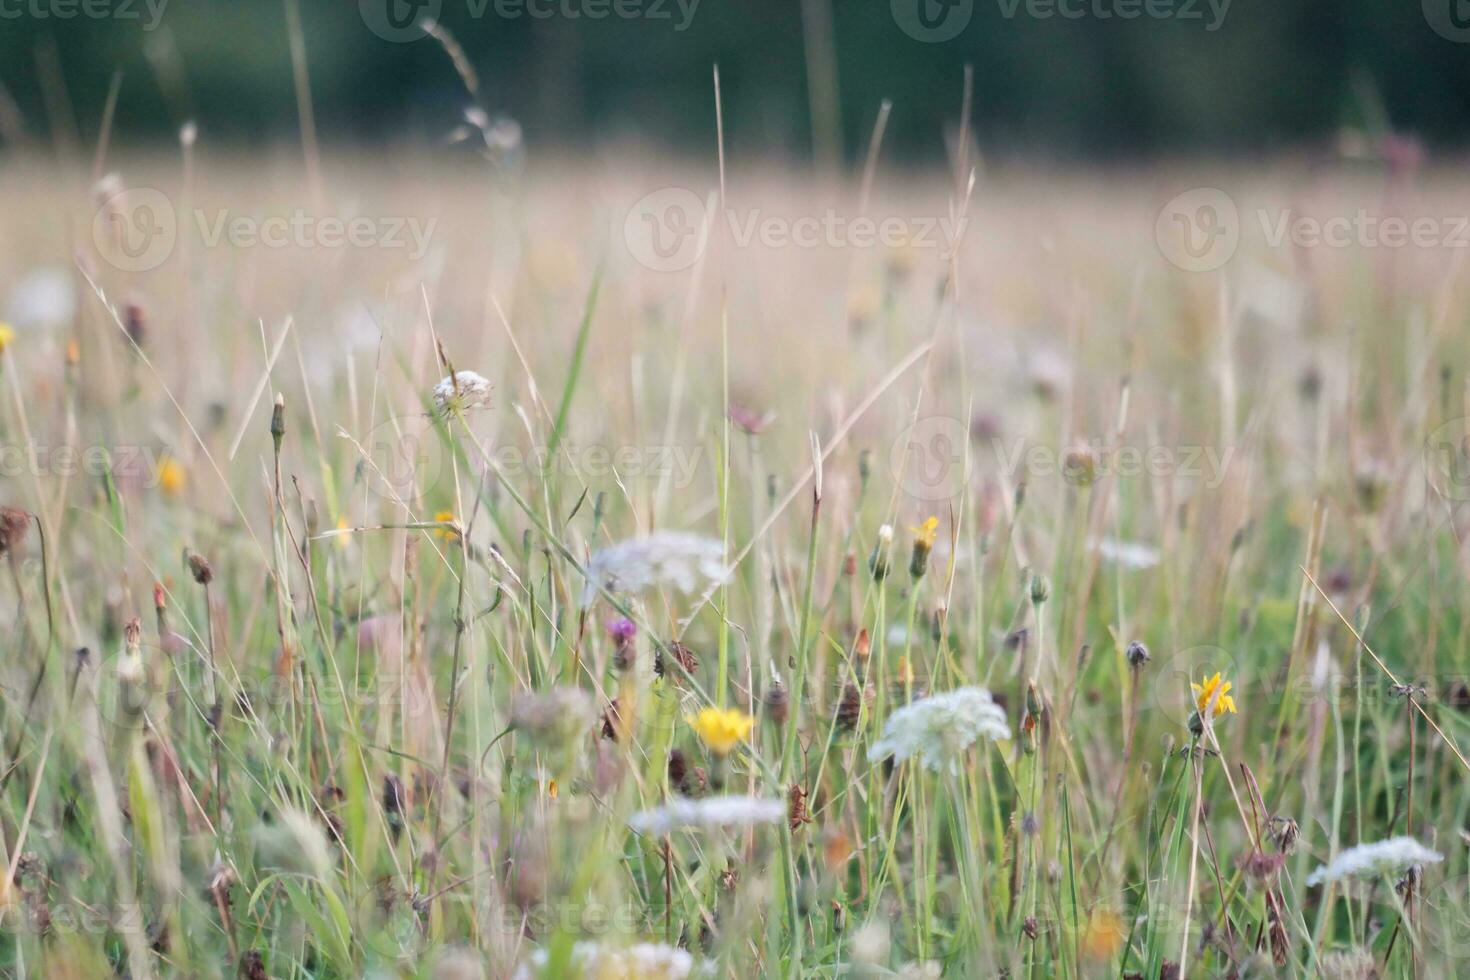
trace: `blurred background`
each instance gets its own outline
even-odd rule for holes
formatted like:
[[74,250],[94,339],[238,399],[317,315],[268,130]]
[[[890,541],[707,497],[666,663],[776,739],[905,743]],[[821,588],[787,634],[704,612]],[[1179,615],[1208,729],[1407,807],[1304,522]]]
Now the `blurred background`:
[[582,148],[629,142],[704,156],[714,143],[709,66],[721,65],[729,146],[774,159],[826,163],[860,158],[882,99],[894,102],[884,152],[901,161],[942,157],[945,125],[955,119],[964,64],[975,68],[973,120],[987,153],[1090,163],[1260,153],[1331,146],[1348,130],[1412,132],[1433,149],[1463,147],[1470,123],[1470,17],[1455,0],[656,0],[0,0],[0,135],[7,143],[85,144],[95,132],[117,75],[116,138],[125,143],[172,139],[182,121],[194,119],[213,144],[266,144],[298,138],[291,38],[300,39],[322,141],[363,146],[442,139],[460,120],[465,90],[442,46],[424,35],[423,23],[441,23],[462,48],[462,67],[474,72],[485,112],[520,124],[528,146]]

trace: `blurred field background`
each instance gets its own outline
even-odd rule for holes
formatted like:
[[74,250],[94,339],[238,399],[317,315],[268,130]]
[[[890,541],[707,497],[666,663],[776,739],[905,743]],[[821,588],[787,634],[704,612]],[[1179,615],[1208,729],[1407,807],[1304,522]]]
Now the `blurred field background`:
[[[1297,4],[1228,11],[1222,25],[972,14],[954,38],[914,41],[896,6],[700,5],[687,27],[559,16],[490,22],[440,4],[430,36],[385,40],[368,5],[172,3],[156,25],[0,10],[0,557],[0,972],[7,976],[482,977],[886,976],[1449,977],[1470,958],[1470,636],[1466,618],[1470,188],[1461,171],[1467,64],[1446,11]],[[979,687],[962,716],[940,714],[945,695]]]

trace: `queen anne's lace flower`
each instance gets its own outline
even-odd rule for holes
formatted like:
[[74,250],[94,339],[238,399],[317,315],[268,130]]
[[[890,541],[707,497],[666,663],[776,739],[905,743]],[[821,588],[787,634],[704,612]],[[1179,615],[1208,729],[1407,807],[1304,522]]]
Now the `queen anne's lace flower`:
[[883,737],[870,748],[869,761],[877,761],[890,756],[900,762],[916,756],[927,769],[957,768],[960,756],[979,739],[1009,740],[1012,736],[1003,710],[995,704],[988,689],[976,687],[966,687],[916,701],[899,709],[890,716],[884,728]]
[[1311,886],[1328,881],[1336,881],[1350,877],[1366,877],[1397,874],[1416,866],[1443,861],[1443,856],[1425,847],[1412,837],[1402,836],[1385,840],[1356,846],[1339,853],[1328,865],[1320,866],[1307,877],[1306,884]]
[[[574,945],[571,956],[572,976],[584,978],[642,980],[683,980],[695,974],[694,957],[686,950],[663,944],[642,942],[623,948],[582,940]],[[515,980],[529,980],[542,974],[551,959],[545,949],[538,949],[532,953],[528,963],[522,965],[515,975]]]
[[786,814],[786,803],[779,799],[769,799],[747,796],[719,796],[696,800],[678,798],[670,800],[664,807],[635,814],[629,821],[630,827],[635,831],[656,836],[683,829],[693,830],[745,826],[776,822]]
[[453,409],[466,410],[481,406],[488,401],[492,385],[487,379],[473,371],[457,371],[451,376],[447,376],[434,387],[432,395],[436,412],[443,416]]
[[684,532],[663,531],[617,543],[594,554],[587,568],[587,581],[582,598],[583,607],[591,605],[601,587],[616,593],[633,593],[657,586],[670,586],[685,592],[693,592],[702,580],[714,583],[723,580],[727,572],[724,563],[724,547],[722,541]]

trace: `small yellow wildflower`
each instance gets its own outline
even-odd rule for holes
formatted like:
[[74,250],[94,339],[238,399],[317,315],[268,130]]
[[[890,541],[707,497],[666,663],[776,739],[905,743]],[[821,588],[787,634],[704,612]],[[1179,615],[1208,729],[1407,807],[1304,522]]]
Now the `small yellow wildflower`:
[[[449,540],[453,540],[457,538],[457,533],[452,527],[441,527],[434,530],[433,534],[440,539]],[[455,517],[452,511],[446,510],[438,511],[434,516],[434,521],[443,524],[451,524],[455,521]]]
[[158,485],[165,493],[171,496],[176,496],[182,492],[186,482],[186,472],[184,466],[171,456],[165,455],[159,459],[157,474]]
[[[342,533],[335,536],[335,541],[338,548],[342,550],[349,549],[351,542],[351,535],[346,533]],[[351,527],[345,516],[340,516],[336,526],[339,532],[345,532]]]
[[1086,958],[1096,961],[1110,961],[1120,950],[1126,938],[1126,933],[1123,920],[1115,913],[1106,909],[1094,909],[1084,927],[1081,939],[1081,950]]
[[930,516],[919,526],[911,529],[916,536],[916,541],[921,542],[927,547],[932,548],[936,541],[939,524],[939,519],[935,516]]
[[552,800],[556,800],[559,795],[559,789],[557,781],[553,778],[548,780],[546,788],[547,797]]
[[7,323],[0,321],[0,353],[7,349],[16,336],[14,329]]
[[931,515],[919,526],[911,529],[915,535],[911,557],[910,574],[916,580],[922,578],[927,568],[929,555],[936,541],[939,519]]
[[718,756],[725,756],[748,736],[754,725],[754,718],[737,709],[724,709],[706,706],[696,715],[688,716],[687,720],[703,743]]
[[1232,683],[1228,681],[1222,682],[1221,673],[1217,673],[1211,677],[1204,680],[1203,684],[1190,684],[1196,695],[1197,707],[1202,717],[1213,701],[1213,707],[1210,712],[1210,717],[1217,717],[1225,713],[1236,714],[1237,710],[1234,700],[1228,693],[1232,687]]

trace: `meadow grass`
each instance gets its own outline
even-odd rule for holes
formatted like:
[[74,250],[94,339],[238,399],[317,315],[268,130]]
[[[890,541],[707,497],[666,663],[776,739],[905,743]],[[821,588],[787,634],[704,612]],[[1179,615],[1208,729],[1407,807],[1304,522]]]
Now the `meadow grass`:
[[[818,178],[746,160],[677,164],[621,155],[507,174],[406,153],[325,159],[311,191],[293,158],[106,161],[128,186],[159,187],[180,217],[179,243],[156,270],[125,272],[93,234],[95,172],[12,161],[7,171],[0,285],[37,299],[0,354],[5,580],[0,969],[17,976],[461,977],[466,976],[1454,976],[1470,954],[1465,472],[1467,313],[1462,251],[1269,247],[1250,233],[1223,269],[1195,274],[1170,266],[1153,241],[1158,203],[1188,186],[1225,186],[1252,226],[1256,208],[1467,214],[1464,182],[1443,173],[1391,180],[1370,164],[1120,175],[872,171],[864,181]],[[718,219],[697,262],[673,273],[642,267],[623,236],[629,206],[648,192],[680,185],[758,219],[840,213],[966,219],[958,248],[740,245]],[[285,213],[436,218],[429,250],[205,243],[192,215]],[[1436,853],[1389,845],[1317,884],[1306,879],[1351,848],[1401,836]]]

